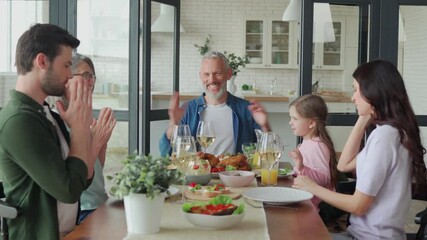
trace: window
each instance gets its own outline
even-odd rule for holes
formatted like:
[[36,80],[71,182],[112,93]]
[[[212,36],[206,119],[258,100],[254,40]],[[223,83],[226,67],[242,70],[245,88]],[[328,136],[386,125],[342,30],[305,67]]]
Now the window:
[[29,1],[16,1],[8,0],[6,1],[0,1],[0,33],[0,51],[3,55],[0,59],[0,109],[6,103],[9,98],[9,90],[14,88],[16,80],[15,57],[16,44],[20,35],[32,25],[36,23],[47,23],[49,20],[49,1]]

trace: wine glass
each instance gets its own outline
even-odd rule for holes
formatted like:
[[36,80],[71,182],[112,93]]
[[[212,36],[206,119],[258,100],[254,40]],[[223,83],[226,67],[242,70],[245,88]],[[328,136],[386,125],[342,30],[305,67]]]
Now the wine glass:
[[[197,151],[195,142],[193,136],[176,136],[175,143],[173,149],[172,148],[171,160],[178,168],[183,174],[185,176],[193,164],[196,159],[196,153]],[[186,190],[184,185],[181,192],[182,198],[181,202],[185,201],[184,191]]]
[[213,122],[209,121],[199,121],[196,135],[197,141],[204,150],[205,152],[209,146],[215,141],[215,131],[214,127]]
[[261,164],[261,183],[266,186],[271,185],[277,185],[278,169],[278,162],[280,158],[283,153],[283,146],[282,141],[278,134],[271,132],[266,132],[268,133],[263,133],[260,140],[259,149]]
[[174,125],[173,129],[171,134],[170,143],[171,148],[173,148],[175,143],[176,138],[179,137],[190,137],[191,135],[190,129],[188,125]]

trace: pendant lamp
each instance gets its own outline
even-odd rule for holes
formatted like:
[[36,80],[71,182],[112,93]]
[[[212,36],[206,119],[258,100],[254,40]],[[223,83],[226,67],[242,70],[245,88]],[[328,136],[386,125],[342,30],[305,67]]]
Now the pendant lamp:
[[[174,7],[166,4],[160,4],[160,14],[157,20],[152,24],[151,29],[152,32],[174,32],[174,15],[175,17],[174,11]],[[185,31],[181,24],[180,25],[180,32],[185,32]]]

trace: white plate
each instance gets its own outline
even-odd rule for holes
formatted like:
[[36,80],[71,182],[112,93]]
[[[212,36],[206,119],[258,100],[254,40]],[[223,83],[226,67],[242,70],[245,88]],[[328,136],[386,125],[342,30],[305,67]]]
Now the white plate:
[[179,189],[177,187],[171,186],[168,188],[169,194],[166,194],[166,198],[172,197],[173,196],[177,194],[178,192],[179,194]]
[[271,204],[289,204],[311,199],[314,195],[310,193],[302,190],[292,188],[282,187],[260,187],[258,188],[254,188],[246,191],[242,193],[243,196],[249,199],[264,202]]

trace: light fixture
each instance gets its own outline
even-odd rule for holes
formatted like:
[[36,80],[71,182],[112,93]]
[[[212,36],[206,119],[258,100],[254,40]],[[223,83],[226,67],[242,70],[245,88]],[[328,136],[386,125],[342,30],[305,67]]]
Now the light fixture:
[[329,3],[315,3],[314,5],[314,9],[313,36],[313,42],[325,43],[328,42],[335,42],[335,31],[333,25],[331,13]]
[[[174,15],[175,17],[174,11],[174,7],[170,5],[164,4],[160,4],[160,14],[157,20],[152,24],[151,29],[152,32],[174,32]],[[184,28],[180,24],[180,32],[185,32]]]
[[[333,27],[332,19],[331,15],[330,6],[328,3],[314,3],[314,11],[313,16],[314,14],[313,29],[313,42],[325,43],[326,42],[335,42],[335,31]],[[285,10],[282,17],[282,21],[296,21],[299,23],[301,20],[301,0],[290,0],[289,4]]]
[[288,6],[284,12],[282,17],[282,21],[295,21],[300,22],[301,14],[301,0],[290,0],[290,2]]

